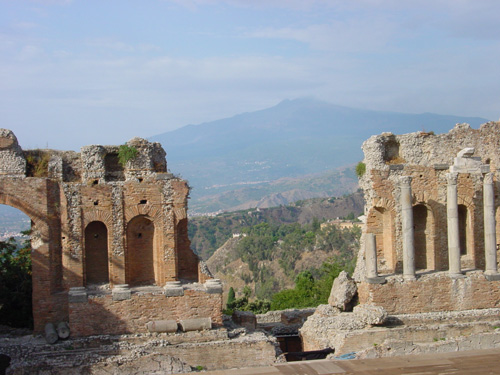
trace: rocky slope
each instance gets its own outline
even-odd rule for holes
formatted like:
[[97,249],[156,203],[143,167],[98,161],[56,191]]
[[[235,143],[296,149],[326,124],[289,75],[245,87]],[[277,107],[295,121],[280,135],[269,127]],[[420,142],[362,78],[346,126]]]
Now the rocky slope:
[[362,193],[358,191],[352,194],[338,198],[320,198],[298,201],[290,205],[259,209],[252,209],[220,214],[213,217],[192,217],[189,221],[189,235],[191,242],[191,246],[195,252],[205,260],[209,258],[212,254],[236,233],[240,233],[243,228],[265,222],[277,225],[295,223],[304,224],[311,223],[314,218],[321,220],[329,220],[347,216],[352,213],[356,216],[363,213],[364,201]]

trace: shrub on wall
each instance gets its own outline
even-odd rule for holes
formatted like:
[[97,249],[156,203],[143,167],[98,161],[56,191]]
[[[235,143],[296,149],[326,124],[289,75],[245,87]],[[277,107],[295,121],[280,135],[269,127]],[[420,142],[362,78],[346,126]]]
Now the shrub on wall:
[[134,159],[137,157],[138,151],[135,147],[124,144],[119,147],[118,156],[119,162],[123,167],[129,161]]
[[360,178],[364,175],[366,171],[366,167],[365,163],[361,162],[359,162],[356,166],[355,171],[358,178]]

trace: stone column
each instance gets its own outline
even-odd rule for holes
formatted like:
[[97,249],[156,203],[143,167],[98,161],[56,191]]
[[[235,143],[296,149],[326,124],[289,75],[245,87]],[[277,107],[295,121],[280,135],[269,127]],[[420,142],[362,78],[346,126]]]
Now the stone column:
[[411,184],[412,178],[409,176],[403,176],[399,178],[400,186],[400,194],[401,192],[400,200],[402,208],[403,252],[403,275],[406,280],[415,280],[415,258],[414,235],[413,212],[412,201]]
[[500,280],[500,275],[497,268],[496,235],[496,228],[495,211],[494,196],[493,173],[487,173],[484,178],[483,185],[483,200],[484,222],[485,261],[486,265],[485,270],[485,275],[488,280]]
[[446,175],[447,179],[447,222],[448,244],[449,268],[449,273],[450,277],[459,277],[462,275],[461,268],[461,261],[459,233],[459,222],[457,196],[457,187],[458,173],[449,173]]
[[377,257],[376,242],[376,238],[375,234],[371,233],[367,233],[365,236],[365,256],[366,278],[366,282],[374,284],[381,284],[386,282],[385,277],[378,277],[377,266]]

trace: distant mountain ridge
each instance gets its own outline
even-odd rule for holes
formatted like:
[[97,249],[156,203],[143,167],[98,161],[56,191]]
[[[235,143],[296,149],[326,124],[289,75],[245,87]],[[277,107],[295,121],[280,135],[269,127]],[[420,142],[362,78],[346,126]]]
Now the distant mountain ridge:
[[150,140],[160,142],[167,152],[167,160],[169,169],[189,180],[194,189],[191,196],[193,203],[204,197],[242,188],[241,184],[266,183],[287,177],[296,177],[329,171],[342,166],[353,164],[362,159],[361,143],[372,135],[384,132],[405,133],[419,131],[447,132],[457,123],[466,122],[475,127],[489,120],[476,117],[465,117],[430,114],[409,114],[348,108],[309,98],[291,100],[285,100],[274,107],[197,125],[188,125],[176,130],[154,136]]

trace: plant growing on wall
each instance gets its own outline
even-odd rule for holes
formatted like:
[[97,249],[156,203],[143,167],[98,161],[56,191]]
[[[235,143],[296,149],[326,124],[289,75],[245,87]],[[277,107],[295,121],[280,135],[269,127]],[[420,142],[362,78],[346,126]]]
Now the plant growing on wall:
[[118,160],[121,165],[124,166],[127,162],[136,158],[138,154],[138,150],[135,147],[124,144],[119,147],[118,156]]
[[366,167],[365,163],[361,162],[359,162],[356,166],[355,171],[358,178],[360,178],[364,175],[366,171]]
[[26,156],[27,172],[28,177],[48,177],[48,165],[50,160],[51,154],[48,152],[44,152],[36,151],[33,153],[31,153]]

